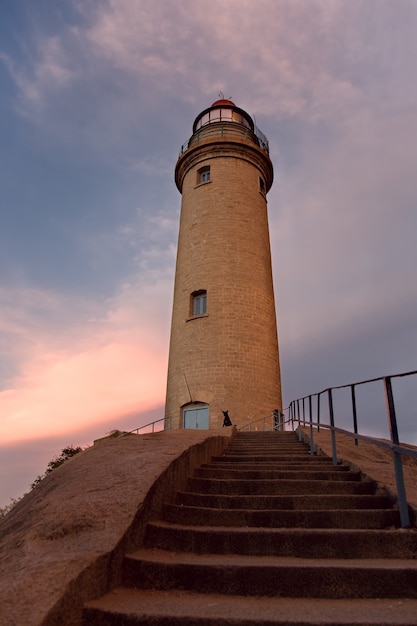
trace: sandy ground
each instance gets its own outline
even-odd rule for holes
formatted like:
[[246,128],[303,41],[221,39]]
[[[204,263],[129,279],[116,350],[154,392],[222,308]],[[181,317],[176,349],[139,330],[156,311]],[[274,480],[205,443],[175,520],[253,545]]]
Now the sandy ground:
[[144,435],[133,435],[100,443],[75,456],[45,478],[37,487],[24,497],[0,523],[0,626],[72,626],[80,614],[82,602],[104,592],[108,581],[117,571],[123,553],[139,542],[147,520],[153,517],[153,509],[175,492],[174,486],[199,465],[223,450],[230,440],[231,428],[217,431],[181,430]]

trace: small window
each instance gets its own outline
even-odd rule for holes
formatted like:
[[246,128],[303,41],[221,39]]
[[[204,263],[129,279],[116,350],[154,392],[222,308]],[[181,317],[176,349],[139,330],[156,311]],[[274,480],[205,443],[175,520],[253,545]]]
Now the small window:
[[204,290],[200,290],[192,293],[191,296],[191,314],[194,316],[202,315],[206,314],[207,306],[207,292]]
[[206,183],[210,181],[210,166],[206,166],[204,167],[199,169],[198,172],[198,184]]
[[262,194],[266,194],[266,185],[264,179],[261,177],[259,177],[259,185],[260,191]]

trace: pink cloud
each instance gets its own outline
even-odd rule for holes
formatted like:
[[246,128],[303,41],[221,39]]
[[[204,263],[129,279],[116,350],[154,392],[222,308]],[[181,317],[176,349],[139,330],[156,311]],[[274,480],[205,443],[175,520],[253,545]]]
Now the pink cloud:
[[3,442],[7,443],[28,438],[52,436],[82,428],[87,424],[98,423],[117,415],[146,410],[161,402],[165,386],[165,354],[152,354],[143,350],[139,346],[113,343],[91,352],[86,352],[59,358],[46,365],[36,366],[23,378],[18,387],[0,393],[0,408],[3,418],[0,428],[0,436]]
[[129,345],[121,343],[111,343],[97,349],[50,359],[49,363],[31,365],[17,387],[0,393],[0,411],[3,417],[0,427],[0,436],[4,444],[19,440],[54,436],[79,429],[86,425],[100,422],[136,411],[145,411],[162,402],[165,389],[166,362],[165,353],[155,353],[142,349],[140,345]]
[[[7,300],[17,302],[15,312],[20,321],[17,326],[5,323],[2,332],[7,342],[8,351],[3,361],[13,363],[15,375],[9,377],[9,387],[0,392],[0,439],[5,444],[25,440],[56,436],[108,421],[116,421],[127,414],[143,412],[164,403],[168,341],[169,309],[161,304],[167,300],[168,281],[161,279],[150,285],[135,285],[121,288],[113,299],[97,305],[55,293],[53,310],[35,311],[28,296],[19,300],[13,292],[7,293]],[[83,319],[76,315],[72,319],[67,311],[82,311]],[[0,314],[6,311],[0,299]],[[50,297],[36,301],[50,303]]]

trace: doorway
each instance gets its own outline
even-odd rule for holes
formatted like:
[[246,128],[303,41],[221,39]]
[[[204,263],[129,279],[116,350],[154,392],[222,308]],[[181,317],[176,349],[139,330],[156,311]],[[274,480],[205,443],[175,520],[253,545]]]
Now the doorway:
[[192,407],[183,409],[183,428],[194,429],[209,429],[209,405],[204,405],[202,406]]

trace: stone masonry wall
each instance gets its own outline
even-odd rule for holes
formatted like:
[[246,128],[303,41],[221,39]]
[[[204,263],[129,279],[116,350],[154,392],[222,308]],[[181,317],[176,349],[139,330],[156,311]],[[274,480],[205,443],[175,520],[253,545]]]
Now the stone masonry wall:
[[[233,423],[241,426],[253,419],[270,415],[273,409],[282,407],[275,309],[271,265],[266,196],[260,189],[259,177],[272,182],[272,166],[266,154],[259,148],[228,141],[202,144],[189,155],[185,154],[176,169],[181,168],[182,202],[171,335],[167,393],[166,416],[173,417],[173,427],[181,427],[182,407],[189,403],[202,402],[210,405],[210,428],[221,427],[223,419],[222,410],[228,410]],[[190,295],[197,290],[207,290],[207,314],[198,318],[190,314]],[[198,184],[198,169],[210,165],[210,182]]]

